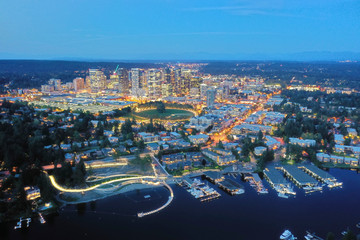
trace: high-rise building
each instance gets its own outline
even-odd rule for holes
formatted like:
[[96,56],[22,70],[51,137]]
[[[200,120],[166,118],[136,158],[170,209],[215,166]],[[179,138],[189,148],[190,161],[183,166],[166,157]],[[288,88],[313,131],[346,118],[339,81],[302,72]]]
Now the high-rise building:
[[156,99],[161,98],[162,89],[161,88],[162,77],[162,73],[160,70],[156,69],[149,69],[146,71],[147,81],[147,96],[151,99]]
[[84,79],[80,77],[76,78],[73,81],[74,88],[76,92],[85,88]]
[[200,84],[200,95],[201,99],[205,99],[207,90],[208,90],[209,86],[206,84]]
[[90,84],[91,92],[96,93],[97,93],[105,89],[106,85],[106,77],[102,71],[98,69],[89,69]]
[[173,70],[174,72],[174,77],[173,82],[174,80],[173,89],[174,87],[173,91],[173,94],[176,96],[180,96],[184,95],[182,94],[182,90],[181,71],[182,70],[177,68]]
[[171,93],[172,88],[170,83],[167,83],[165,82],[161,84],[161,94],[162,98],[168,97],[172,95],[172,91]]
[[132,68],[130,71],[129,76],[131,83],[131,95],[135,97],[145,97],[146,93],[145,87],[146,85],[144,78],[146,79],[145,76],[144,72],[142,69],[136,68]]
[[110,80],[108,84],[107,85],[107,89],[116,90],[116,91],[120,91],[120,78],[117,73],[114,73],[110,75]]
[[216,94],[216,90],[215,88],[211,88],[207,90],[206,93],[206,101],[207,107],[212,107],[214,105]]
[[129,76],[131,83],[131,93],[133,96],[137,96],[140,89],[140,69],[138,68],[132,68],[130,71]]
[[54,90],[56,91],[60,91],[62,89],[61,86],[61,80],[59,79],[50,79],[48,82],[48,83],[50,86],[54,86]]
[[117,71],[118,77],[119,75],[120,87],[120,92],[124,94],[129,94],[130,85],[129,80],[129,75],[127,69],[121,68],[120,67]]

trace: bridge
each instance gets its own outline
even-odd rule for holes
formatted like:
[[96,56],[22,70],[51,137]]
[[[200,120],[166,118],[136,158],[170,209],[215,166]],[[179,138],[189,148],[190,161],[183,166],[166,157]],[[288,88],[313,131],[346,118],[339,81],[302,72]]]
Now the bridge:
[[140,218],[149,215],[153,214],[162,210],[168,206],[172,201],[174,197],[173,191],[171,187],[165,182],[146,182],[146,184],[148,184],[157,185],[162,184],[169,190],[170,194],[168,201],[165,204],[158,208],[154,210],[146,212],[141,212],[136,215]]

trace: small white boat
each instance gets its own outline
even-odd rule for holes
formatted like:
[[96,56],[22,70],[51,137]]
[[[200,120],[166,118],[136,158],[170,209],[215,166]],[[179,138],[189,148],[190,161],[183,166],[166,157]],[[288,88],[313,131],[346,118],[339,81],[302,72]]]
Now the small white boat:
[[46,222],[44,218],[40,212],[39,214],[39,219],[41,224],[47,223]]
[[260,189],[259,192],[261,194],[268,194],[268,190],[263,188],[264,189]]
[[280,237],[281,240],[293,240],[297,239],[289,230],[285,230]]
[[305,189],[303,190],[309,191],[313,190],[313,188],[309,186],[306,186],[302,188]]
[[246,192],[242,189],[240,189],[236,191],[235,194],[238,195],[245,193]]
[[286,194],[282,193],[278,193],[278,197],[285,198],[287,199],[288,197]]

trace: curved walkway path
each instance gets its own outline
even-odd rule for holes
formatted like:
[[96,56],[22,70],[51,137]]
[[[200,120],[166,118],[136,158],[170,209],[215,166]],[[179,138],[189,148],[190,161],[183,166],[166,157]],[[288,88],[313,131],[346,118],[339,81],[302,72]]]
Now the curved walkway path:
[[69,192],[76,193],[90,191],[95,189],[99,187],[104,185],[113,183],[117,182],[126,181],[130,180],[147,178],[148,179],[157,179],[157,177],[153,176],[149,176],[133,177],[116,179],[101,183],[87,188],[77,189],[70,189],[61,187],[56,181],[53,175],[49,175],[49,179],[50,179],[52,185],[58,190],[64,192]]
[[162,184],[169,190],[170,194],[168,201],[165,204],[158,208],[154,210],[146,212],[141,212],[136,215],[140,218],[141,217],[142,217],[153,214],[162,210],[168,206],[172,201],[174,197],[173,191],[171,187],[165,182],[158,183],[160,182],[155,183],[147,182],[147,184],[151,184],[156,185]]

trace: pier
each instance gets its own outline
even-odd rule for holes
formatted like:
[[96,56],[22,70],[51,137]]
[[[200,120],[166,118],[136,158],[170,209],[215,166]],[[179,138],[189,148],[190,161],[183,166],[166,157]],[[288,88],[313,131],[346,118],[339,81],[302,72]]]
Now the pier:
[[285,175],[298,186],[302,188],[305,187],[310,186],[314,186],[318,185],[318,181],[309,175],[307,174],[296,166],[292,165],[288,165],[284,166],[281,166],[279,169],[284,172]]
[[259,193],[265,194],[268,193],[268,190],[264,187],[261,179],[257,173],[252,173],[250,174],[245,174],[245,175],[244,179],[248,181],[249,181],[250,185],[251,186]]
[[278,170],[273,167],[268,167],[263,171],[265,179],[269,182],[272,187],[274,188],[278,186],[285,186],[289,187],[290,186],[290,182],[286,180],[286,179]]
[[219,188],[220,188],[232,195],[236,194],[240,189],[243,189],[243,186],[241,184],[234,181],[230,179],[226,179],[218,183]]
[[298,167],[303,170],[310,175],[316,179],[322,182],[331,181],[336,181],[336,179],[331,175],[327,172],[313,165],[309,164],[307,165],[305,165]]
[[[154,210],[147,212],[141,212],[136,215],[140,218],[149,215],[153,214],[162,210],[168,206],[172,201],[174,197],[173,191],[171,187],[165,182],[162,182],[163,185],[169,190],[170,194],[168,201],[163,205],[160,207]],[[148,184],[153,184],[150,182],[148,182]],[[157,185],[159,184],[154,184]]]
[[213,183],[217,183],[224,180],[225,179],[223,175],[222,174],[218,172],[213,172],[209,171],[204,173],[206,178],[211,182]]

